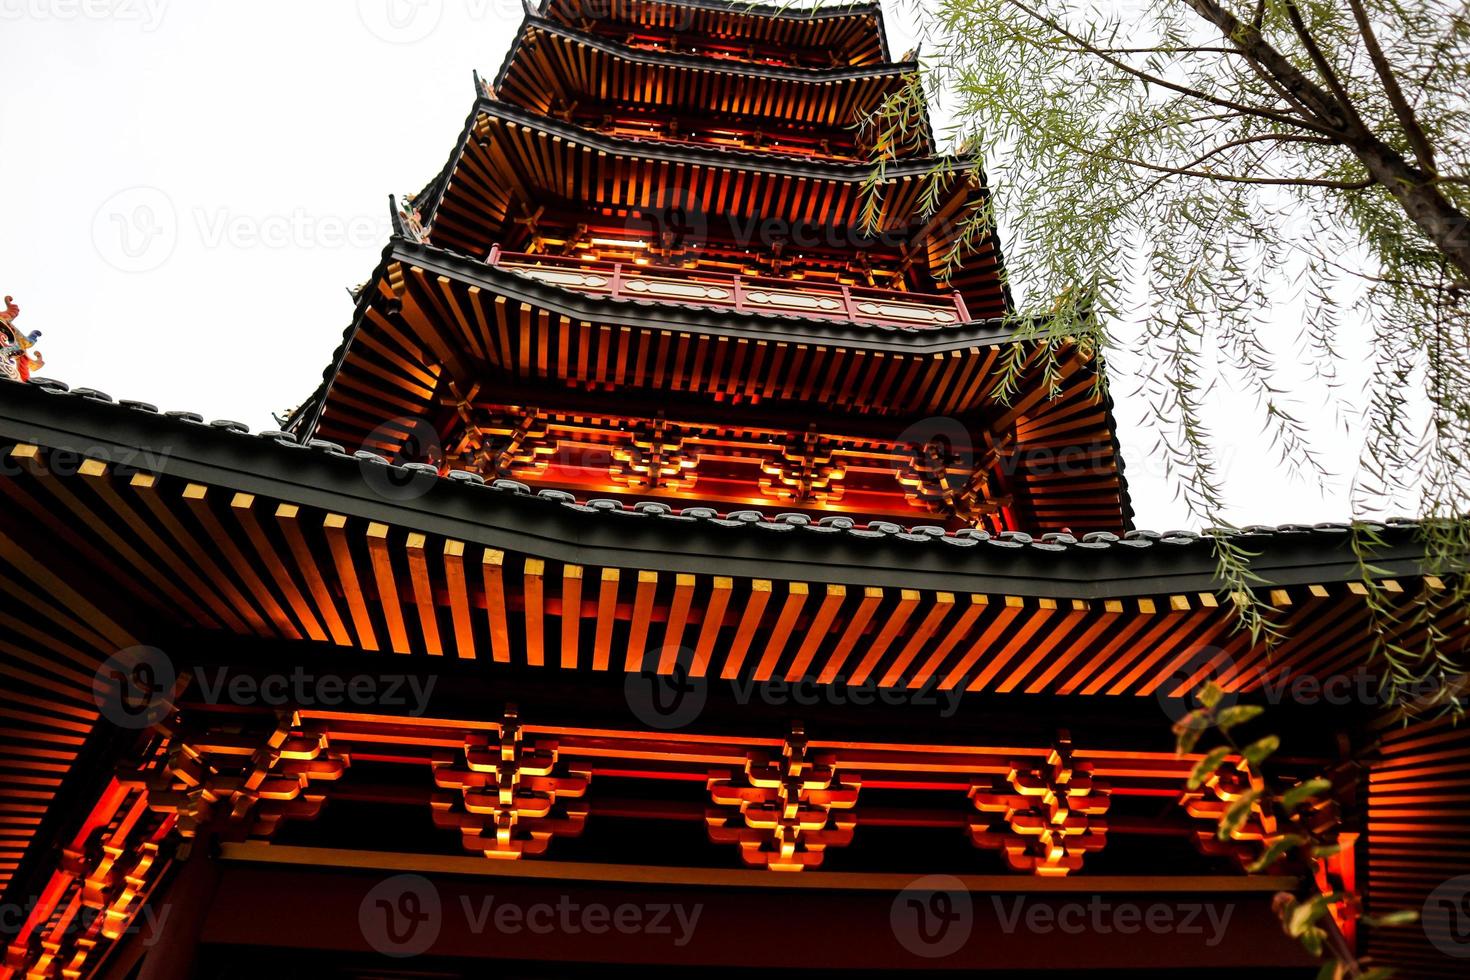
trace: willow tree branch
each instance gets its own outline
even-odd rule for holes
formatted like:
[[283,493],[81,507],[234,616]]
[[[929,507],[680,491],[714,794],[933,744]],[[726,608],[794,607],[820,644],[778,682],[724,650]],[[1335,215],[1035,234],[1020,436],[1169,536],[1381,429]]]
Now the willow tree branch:
[[1340,142],[1324,137],[1311,136],[1300,134],[1262,134],[1254,136],[1241,138],[1218,145],[1188,163],[1181,165],[1181,169],[1191,169],[1230,149],[1247,145],[1269,142],[1277,145],[1290,142],[1317,145],[1339,146]]
[[1332,66],[1317,44],[1301,15],[1296,3],[1292,0],[1287,0],[1286,9],[1290,20],[1309,57],[1328,86],[1344,114],[1354,123],[1361,126],[1363,121],[1357,112],[1352,100]]
[[1225,37],[1263,65],[1323,118],[1331,121],[1336,131],[1327,135],[1338,135],[1363,165],[1367,172],[1395,198],[1408,218],[1432,242],[1445,259],[1470,280],[1470,218],[1441,193],[1432,178],[1362,124],[1347,117],[1336,104],[1332,95],[1317,85],[1251,25],[1243,23],[1215,0],[1181,0],[1220,30]]
[[1310,119],[1259,106],[1253,106],[1222,98],[1199,89],[1184,85],[1135,67],[1093,45],[1055,20],[1017,0],[1007,0],[1008,4],[1040,24],[1047,27],[1076,44],[1086,52],[1125,73],[1147,83],[1194,99],[1249,115],[1271,120],[1284,125],[1308,129],[1330,137],[1340,135],[1337,131]]
[[1112,162],[1169,175],[1207,179],[1221,182],[1277,186],[1320,187],[1341,190],[1362,190],[1374,185],[1377,181],[1371,176],[1360,181],[1344,181],[1321,178],[1292,177],[1272,178],[1242,176],[1160,164],[1088,149],[1068,143],[1074,149],[1082,153]]
[[1435,172],[1435,155],[1433,147],[1404,95],[1396,77],[1378,41],[1361,0],[1349,0],[1349,5],[1371,61],[1383,84],[1385,94],[1407,136],[1420,167],[1430,174]]

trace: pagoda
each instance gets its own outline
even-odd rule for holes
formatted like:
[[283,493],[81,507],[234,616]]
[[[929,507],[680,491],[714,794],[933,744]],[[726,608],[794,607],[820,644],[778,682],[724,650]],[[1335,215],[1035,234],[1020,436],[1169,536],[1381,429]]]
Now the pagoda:
[[[104,978],[591,976],[609,967],[816,975],[963,969],[1032,975],[1315,975],[1316,965],[1277,921],[1272,896],[1311,888],[1352,892],[1370,912],[1454,904],[1445,884],[1470,873],[1470,734],[1445,717],[1406,725],[1380,702],[1369,632],[1398,610],[1392,643],[1414,650],[1431,630],[1463,652],[1470,629],[1463,607],[1407,615],[1453,585],[1425,564],[1416,525],[1378,525],[1369,591],[1345,525],[1250,527],[1236,533],[1285,638],[1273,644],[1241,630],[1207,534],[1136,530],[1095,350],[1016,328],[997,235],[972,233],[989,193],[972,160],[940,154],[927,127],[905,147],[879,147],[862,120],[911,81],[917,63],[890,54],[878,4],[772,9],[728,0],[547,0],[525,18],[496,78],[475,80],[472,108],[442,170],[420,192],[390,201],[395,230],[318,387],[277,431],[262,431],[28,376],[0,386],[0,583],[12,600],[0,613],[0,883],[5,889],[3,979]],[[1268,706],[1257,727],[1282,739],[1268,774],[1237,753],[1202,786],[1188,783],[1205,749],[1178,754],[1170,729],[1207,681],[1232,703]],[[1288,788],[1316,778],[1331,786],[1313,820],[1334,846],[1317,861],[1257,863],[1276,818],[1258,807],[1220,840],[1218,816],[1268,778]],[[1454,924],[1432,918],[1406,931],[1338,927],[1360,953],[1417,978],[1464,975]]]

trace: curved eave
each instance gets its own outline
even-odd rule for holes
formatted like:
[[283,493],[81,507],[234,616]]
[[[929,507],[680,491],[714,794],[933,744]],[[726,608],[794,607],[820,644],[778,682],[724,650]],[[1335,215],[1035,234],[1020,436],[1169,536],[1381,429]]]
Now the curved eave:
[[[418,202],[429,228],[429,241],[469,254],[486,255],[494,243],[513,248],[514,220],[529,210],[531,200],[575,210],[597,205],[627,219],[633,234],[649,234],[658,216],[679,208],[707,227],[690,235],[691,241],[702,241],[706,233],[722,228],[728,239],[748,241],[770,219],[828,229],[863,248],[880,236],[913,252],[918,280],[935,275],[934,263],[966,214],[984,195],[969,158],[950,156],[904,160],[887,167],[882,213],[874,235],[865,231],[865,185],[872,172],[868,163],[813,162],[769,153],[687,147],[605,136],[492,100],[482,99],[429,200]],[[967,259],[954,283],[975,315],[986,316],[1008,311],[999,276],[999,241],[992,232]],[[935,181],[945,181],[942,207],[927,220],[918,213],[927,188]]]
[[[183,480],[216,485],[469,541],[574,563],[635,568],[653,562],[670,572],[721,569],[720,574],[888,587],[1065,598],[1099,598],[1219,589],[1212,539],[1180,532],[1090,543],[1038,542],[1022,534],[994,548],[985,540],[946,541],[944,537],[893,533],[810,533],[797,526],[769,534],[758,523],[739,519],[673,519],[662,511],[609,513],[568,502],[565,495],[539,496],[513,486],[499,490],[446,478],[431,478],[420,494],[384,497],[363,474],[364,463],[330,446],[287,446],[273,432],[252,437],[237,424],[165,417],[149,406],[108,403],[83,392],[62,393],[35,384],[9,387],[0,403],[0,443],[34,444],[91,457],[148,461],[151,470]],[[1344,526],[1248,528],[1237,540],[1256,554],[1251,563],[1263,587],[1358,581],[1361,573]],[[1377,529],[1383,543],[1371,559],[1385,576],[1425,575],[1423,542],[1415,522],[1391,522]]]
[[395,238],[385,255],[483,289],[487,292],[544,308],[559,316],[591,320],[610,326],[676,330],[700,336],[721,337],[778,343],[826,345],[870,352],[912,355],[940,355],[1003,344],[1014,339],[1015,330],[997,318],[969,322],[940,329],[907,329],[832,319],[730,311],[684,303],[612,299],[546,284],[440,247]]
[[[811,418],[834,437],[924,442],[913,425],[920,419],[941,419],[970,433],[994,432],[1014,441],[1010,478],[1021,526],[1043,530],[1126,530],[1130,525],[1109,404],[1096,397],[1091,364],[1068,350],[1058,354],[1059,392],[1048,396],[1045,362],[1032,345],[1020,366],[1022,395],[1010,400],[999,393],[998,372],[1018,369],[1004,352],[1018,340],[1010,325],[993,319],[928,330],[887,328],[833,320],[745,312],[677,303],[614,299],[550,284],[431,246],[398,240],[391,245],[312,404],[312,425],[297,430],[394,456],[410,429],[434,419],[450,391],[495,390],[515,404],[537,404],[549,413],[597,414],[600,406],[575,394],[586,387],[627,393],[629,411],[660,392],[670,408],[704,424],[757,423],[783,430]],[[721,393],[748,392],[756,415],[728,414]]]
[[[761,42],[818,47],[831,40],[833,28],[849,27],[843,53],[860,60],[890,60],[884,15],[880,3],[842,3],[804,7],[749,3],[738,0],[606,0],[598,12],[608,19],[621,23],[696,31],[724,28],[723,33]],[[571,0],[572,11],[560,9],[567,5],[554,0],[543,0],[537,12],[545,19],[573,18],[584,13],[580,5],[585,0]],[[661,8],[668,12],[661,16],[617,19],[622,10],[642,7],[646,10]],[[873,23],[871,37],[862,27],[864,19]]]
[[[800,179],[861,183],[872,174],[872,163],[805,160],[767,152],[740,149],[688,146],[649,140],[638,140],[609,136],[482,96],[476,104],[476,114],[504,123],[544,132],[572,144],[615,156],[692,166],[759,172]],[[974,163],[973,157],[958,155],[938,155],[906,159],[888,164],[884,176],[891,180],[922,178],[942,168],[947,172],[964,171]]]
[[892,76],[900,77],[918,69],[918,61],[885,62],[869,65],[811,68],[779,66],[714,59],[674,52],[660,52],[636,48],[572,28],[540,17],[527,15],[496,76],[495,89],[500,89],[517,56],[532,31],[598,50],[622,60],[654,66],[710,72],[729,77],[733,81],[752,79],[787,81],[817,85],[839,83]]

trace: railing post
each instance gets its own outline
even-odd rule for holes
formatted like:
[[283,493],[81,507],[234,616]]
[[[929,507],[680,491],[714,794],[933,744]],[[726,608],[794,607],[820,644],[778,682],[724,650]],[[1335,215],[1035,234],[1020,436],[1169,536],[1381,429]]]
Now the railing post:
[[614,262],[611,283],[611,291],[610,295],[614,298],[619,298],[622,279],[622,262]]
[[737,312],[744,312],[744,297],[742,279],[740,275],[733,276],[733,289],[735,308]]
[[965,301],[962,295],[959,291],[954,291],[954,301],[960,324],[970,322],[970,318]]
[[853,306],[850,287],[846,285],[841,286],[844,309],[847,315],[848,320],[855,322],[858,320],[857,312]]
[[501,250],[500,245],[497,243],[492,245],[489,255],[486,261],[491,267],[498,265]]

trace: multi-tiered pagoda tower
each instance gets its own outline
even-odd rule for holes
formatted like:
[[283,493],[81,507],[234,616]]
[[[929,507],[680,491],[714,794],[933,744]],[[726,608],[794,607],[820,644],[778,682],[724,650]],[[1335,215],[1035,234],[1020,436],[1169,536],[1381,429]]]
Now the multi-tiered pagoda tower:
[[[525,20],[498,76],[483,83],[442,173],[394,206],[395,232],[317,392],[272,433],[39,380],[0,391],[4,585],[0,841],[8,947],[0,978],[130,977],[589,975],[607,966],[838,975],[867,970],[1121,971],[1131,977],[1241,969],[1293,977],[1316,969],[1271,913],[1275,892],[1346,888],[1377,910],[1416,906],[1470,865],[1463,780],[1470,736],[1440,721],[1399,729],[1370,696],[1368,592],[1342,526],[1246,529],[1260,590],[1287,632],[1273,648],[1236,629],[1207,536],[1134,531],[1110,415],[1085,346],[1038,344],[1013,330],[997,238],[972,234],[987,188],[924,136],[901,148],[875,146],[861,119],[904,85],[916,65],[890,55],[877,5],[785,10],[714,0],[548,0]],[[1332,782],[1319,820],[1341,849],[1308,867],[1283,862],[1246,874],[1275,818],[1253,812],[1228,841],[1213,834],[1218,815],[1266,776],[1234,756],[1204,787],[1185,786],[1201,754],[1175,755],[1169,725],[1207,678],[1234,700],[1263,703],[1284,747],[1268,778]],[[1385,524],[1372,563],[1392,606],[1443,592],[1408,524]],[[1459,975],[1447,934],[1429,925],[1406,934],[1348,933],[1348,942],[1427,977]],[[1432,628],[1464,644],[1465,610],[1448,608],[1432,621],[1404,618],[1392,639],[1410,649]]]

